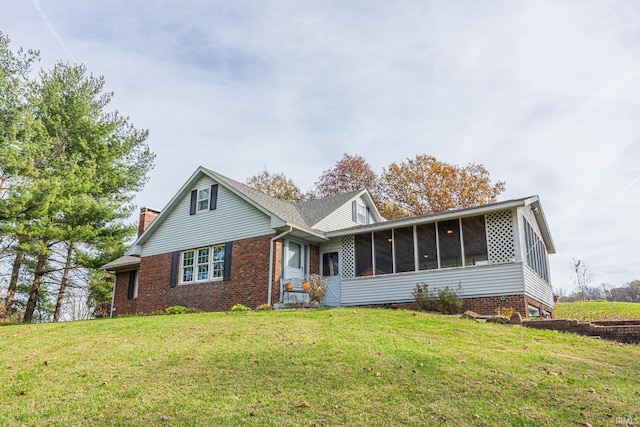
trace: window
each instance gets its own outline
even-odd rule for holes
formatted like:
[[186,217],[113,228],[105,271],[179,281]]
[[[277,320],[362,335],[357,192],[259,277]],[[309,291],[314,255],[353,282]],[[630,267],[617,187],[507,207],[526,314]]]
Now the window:
[[484,215],[462,218],[462,224],[464,248],[465,260],[465,265],[471,266],[476,265],[486,264],[488,257],[485,222]]
[[138,270],[134,270],[129,272],[129,279],[128,284],[127,299],[136,299],[138,295]]
[[197,281],[207,280],[209,277],[209,248],[206,248],[197,250],[198,255],[197,266]]
[[438,239],[440,254],[440,268],[446,268],[462,266],[462,258],[460,236],[460,227],[458,218],[453,220],[443,221],[437,223],[438,229]]
[[356,270],[355,272],[356,276],[369,276],[373,275],[372,252],[372,244],[371,233],[366,233],[364,234],[359,234],[354,236],[355,246],[355,258]]
[[417,225],[416,228],[418,244],[418,262],[419,270],[436,269],[438,268],[438,259],[435,222],[434,223],[426,224]]
[[326,277],[331,276],[336,276],[339,274],[338,267],[338,252],[330,252],[322,254],[322,276]]
[[295,268],[302,268],[302,249],[301,245],[293,242],[289,242],[288,246],[287,257],[288,257],[287,262],[288,267]]
[[538,236],[529,222],[525,220],[524,224],[525,226],[525,235],[526,255],[527,265],[538,274],[538,276],[547,282],[549,282],[549,277],[547,261],[547,255],[546,248],[542,240]]
[[211,211],[216,210],[217,206],[218,184],[215,184],[205,189],[195,189],[191,191],[190,210],[190,215],[195,215],[197,212],[211,210]]
[[375,261],[375,274],[388,274],[393,273],[393,254],[392,247],[393,247],[392,232],[390,229],[385,231],[379,231],[374,233]]
[[[459,267],[468,266],[488,264],[487,235],[484,214],[460,219],[455,219],[354,235],[355,269],[355,277]],[[546,260],[546,256],[535,249],[529,258],[531,267],[538,270],[543,277],[547,270],[546,263],[539,260]],[[531,230],[527,235],[527,239],[533,239]],[[544,250],[544,244],[537,245]]]
[[209,209],[209,205],[210,191],[209,189],[198,190],[198,200],[197,204],[198,208],[198,211],[206,210]]
[[222,279],[224,275],[224,263],[225,245],[217,245],[215,246],[186,251],[182,253],[181,274],[181,283],[197,282]]
[[367,222],[367,211],[365,206],[361,204],[357,203],[357,223],[360,224],[366,224]]
[[415,271],[414,245],[413,232],[413,227],[395,229],[393,233],[394,244],[396,265],[396,272],[402,272]]

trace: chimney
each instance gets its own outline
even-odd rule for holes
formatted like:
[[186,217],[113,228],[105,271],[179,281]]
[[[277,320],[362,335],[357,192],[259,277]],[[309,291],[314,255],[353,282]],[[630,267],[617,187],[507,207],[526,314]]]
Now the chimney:
[[140,215],[138,231],[138,235],[139,237],[160,213],[161,212],[150,208],[145,207],[141,208]]

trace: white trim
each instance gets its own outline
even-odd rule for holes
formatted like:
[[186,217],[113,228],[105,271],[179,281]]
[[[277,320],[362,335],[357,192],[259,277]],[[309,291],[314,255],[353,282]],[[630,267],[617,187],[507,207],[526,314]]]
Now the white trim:
[[[214,260],[213,256],[215,251],[214,248],[221,247],[224,252],[225,243],[219,244],[180,251],[179,263],[180,261],[179,272],[178,285],[199,283],[221,281],[224,279],[224,256],[222,260]],[[206,249],[208,252],[208,259],[206,264],[208,268],[207,277],[206,279],[198,279],[198,269],[199,265],[204,265],[204,263],[198,263],[199,252]],[[193,263],[189,267],[193,268],[192,279],[194,280],[184,281],[184,255],[189,252],[193,252]],[[223,264],[223,274],[219,277],[212,277],[214,272],[214,264]]]
[[290,227],[289,230],[285,231],[274,237],[270,241],[269,266],[268,289],[268,305],[272,305],[273,276],[273,269],[274,247],[274,242],[279,239],[280,239],[293,231],[293,227]]

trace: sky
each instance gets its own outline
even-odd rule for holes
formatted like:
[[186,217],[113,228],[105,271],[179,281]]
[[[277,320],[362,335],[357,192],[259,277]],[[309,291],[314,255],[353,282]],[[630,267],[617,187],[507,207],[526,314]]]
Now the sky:
[[640,277],[640,3],[636,1],[540,0],[444,1],[219,0],[145,1],[135,0],[1,0],[0,30],[11,38],[13,47],[40,50],[40,68],[50,70],[57,61],[84,64],[93,75],[105,77],[106,89],[115,93],[110,107],[129,117],[135,127],[150,130],[148,143],[157,156],[148,184],[135,198],[136,205],[161,209],[200,165],[242,182],[265,169],[291,177],[305,192],[346,153],[363,156],[376,172],[422,153],[454,165],[482,164],[490,171],[492,180],[507,182],[499,201],[539,195],[558,252],[550,257],[552,283],[555,289],[573,290],[571,259],[583,260],[593,273],[592,285],[620,286]]

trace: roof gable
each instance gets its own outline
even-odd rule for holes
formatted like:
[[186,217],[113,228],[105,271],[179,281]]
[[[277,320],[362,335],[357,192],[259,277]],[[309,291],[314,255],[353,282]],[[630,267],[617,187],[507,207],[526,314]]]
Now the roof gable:
[[277,199],[218,173],[203,167],[199,167],[172,198],[158,216],[138,238],[126,253],[128,255],[139,254],[140,247],[162,224],[172,213],[181,200],[192,190],[195,184],[204,174],[272,219],[271,224],[274,229],[281,227],[289,226],[308,234],[324,240],[323,234],[309,226],[303,217],[293,204]]

